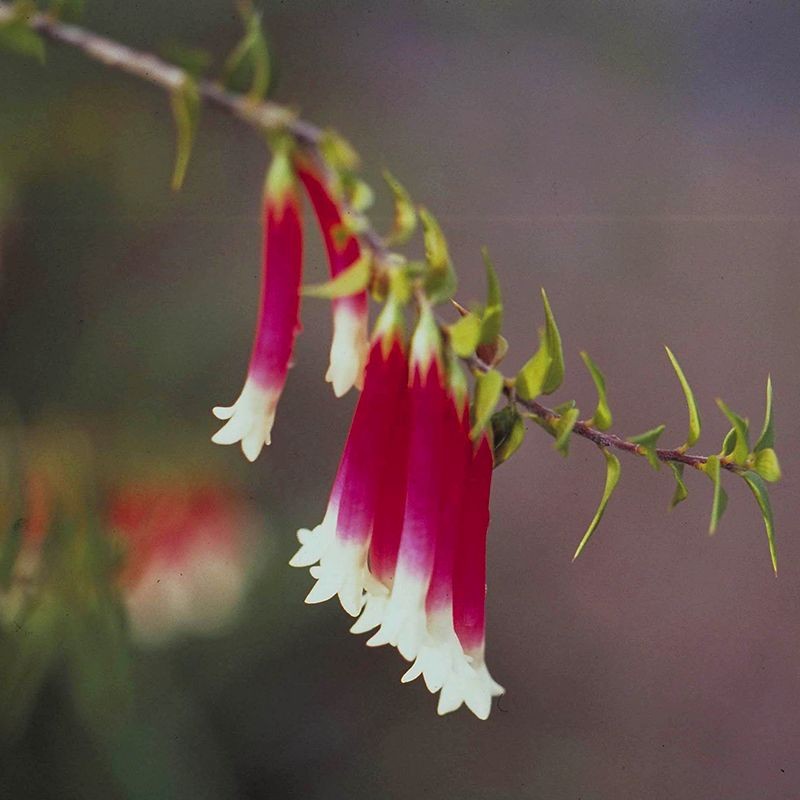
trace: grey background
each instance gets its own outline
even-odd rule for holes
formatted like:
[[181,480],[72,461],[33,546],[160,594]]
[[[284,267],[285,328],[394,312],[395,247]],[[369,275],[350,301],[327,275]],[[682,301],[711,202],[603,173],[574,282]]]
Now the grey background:
[[[566,462],[534,426],[520,455],[496,473],[489,547],[488,661],[507,693],[485,724],[462,712],[441,720],[422,685],[399,686],[403,666],[396,653],[371,651],[347,632],[347,620],[335,606],[303,607],[308,577],[284,566],[294,548],[294,530],[321,518],[354,398],[336,403],[323,382],[330,323],[325,303],[305,302],[304,328],[271,448],[251,467],[234,448],[202,447],[215,428],[209,407],[232,400],[243,378],[256,304],[259,242],[258,206],[266,154],[253,132],[207,108],[183,192],[168,191],[173,145],[168,105],[157,91],[51,47],[47,68],[0,56],[0,183],[7,198],[0,277],[0,377],[2,391],[32,420],[57,411],[92,429],[101,448],[117,447],[119,468],[150,446],[179,458],[190,446],[233,476],[263,510],[271,556],[239,627],[223,640],[192,642],[141,657],[138,719],[116,745],[84,737],[63,707],[42,702],[31,738],[15,748],[2,779],[29,797],[148,797],[635,798],[775,800],[800,794],[798,687],[800,549],[796,537],[798,330],[800,221],[798,88],[800,5],[780,2],[268,3],[264,14],[280,71],[275,96],[354,141],[376,189],[384,163],[440,218],[461,276],[461,299],[481,297],[480,245],[490,246],[507,297],[508,372],[521,365],[534,346],[540,285],[548,291],[566,345],[567,381],[557,397],[590,408],[595,396],[577,354],[586,347],[606,373],[616,430],[629,435],[666,422],[665,443],[683,442],[687,412],[662,347],[670,344],[694,387],[705,422],[701,450],[716,451],[728,425],[713,405],[716,395],[760,425],[766,373],[772,371],[784,481],[773,489],[781,575],[773,579],[760,515],[746,487],[729,480],[730,507],[715,538],[707,535],[711,483],[689,474],[690,499],[667,515],[672,478],[624,456],[621,483],[595,538],[577,564],[569,561],[603,488],[603,460],[588,443],[576,441]],[[175,38],[201,45],[222,56],[238,37],[236,17],[226,2],[89,4],[88,26],[147,48]],[[312,231],[306,274],[323,275],[322,250]],[[382,195],[373,218],[388,228],[390,208]]]

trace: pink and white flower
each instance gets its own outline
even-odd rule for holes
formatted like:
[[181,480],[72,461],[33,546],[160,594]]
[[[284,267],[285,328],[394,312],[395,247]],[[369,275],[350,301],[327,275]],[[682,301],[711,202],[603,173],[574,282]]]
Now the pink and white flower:
[[430,309],[424,308],[411,342],[409,406],[410,427],[408,449],[406,490],[402,529],[391,587],[379,629],[367,643],[371,646],[393,644],[407,660],[415,659],[424,638],[426,626],[425,601],[433,570],[436,544],[439,532],[442,502],[443,474],[445,469],[443,427],[447,405],[440,336],[436,322]]
[[244,595],[248,566],[254,558],[249,535],[253,522],[243,502],[234,494],[211,484],[143,482],[124,485],[114,490],[110,496],[107,515],[109,529],[124,547],[126,557],[118,580],[130,619],[132,634],[142,644],[159,644],[184,633],[214,634],[232,621]]
[[388,303],[377,325],[368,363],[363,391],[359,399],[323,522],[312,531],[303,528],[297,533],[302,546],[289,563],[294,566],[308,566],[320,562],[310,570],[316,582],[305,601],[309,603],[323,602],[337,594],[344,609],[354,617],[362,610],[364,589],[367,578],[367,553],[380,497],[380,468],[393,435],[393,426],[406,392],[407,364],[402,335],[402,321],[399,310],[393,303]]
[[[330,352],[330,363],[325,379],[332,384],[336,397],[343,396],[353,385],[360,389],[363,385],[365,366],[368,354],[368,311],[366,291],[361,291],[355,294],[336,298],[332,301],[334,330]],[[362,252],[357,238],[345,227],[340,204],[326,182],[306,160],[297,159],[296,163],[298,176],[303,183],[317,218],[327,252],[330,274],[332,279],[357,262]]]
[[267,179],[264,201],[264,228],[263,267],[260,306],[253,347],[246,380],[240,395],[233,405],[215,407],[212,412],[219,419],[228,421],[213,436],[212,441],[219,444],[241,443],[243,453],[251,462],[256,459],[264,445],[269,444],[277,406],[291,363],[295,338],[301,327],[299,316],[303,244],[299,199],[290,160],[284,152],[278,151],[274,156]]
[[490,518],[489,507],[492,474],[494,465],[492,447],[488,436],[484,432],[477,446],[467,471],[461,508],[461,521],[453,568],[452,606],[453,626],[465,659],[469,665],[469,670],[456,658],[456,666],[444,680],[439,698],[438,713],[443,714],[456,710],[463,702],[478,718],[487,719],[491,708],[491,698],[504,694],[504,689],[492,679],[485,664],[486,539]]

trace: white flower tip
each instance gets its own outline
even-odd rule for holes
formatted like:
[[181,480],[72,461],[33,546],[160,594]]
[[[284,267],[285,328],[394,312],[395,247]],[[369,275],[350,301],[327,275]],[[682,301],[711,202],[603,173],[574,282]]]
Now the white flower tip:
[[235,406],[224,407],[222,406],[217,406],[212,409],[213,415],[218,419],[223,420],[227,420],[233,415]]
[[354,386],[360,389],[363,385],[364,372],[368,354],[368,338],[367,333],[368,321],[366,313],[354,312],[345,306],[335,309],[334,320],[334,330],[330,353],[330,364],[325,377],[326,381],[331,383],[336,397],[341,397]]
[[251,462],[255,461],[264,446],[270,444],[277,403],[280,392],[275,390],[262,387],[248,379],[237,401],[230,407],[214,407],[213,412],[216,417],[227,421],[211,438],[213,443],[227,445],[241,442],[241,448],[246,458]]

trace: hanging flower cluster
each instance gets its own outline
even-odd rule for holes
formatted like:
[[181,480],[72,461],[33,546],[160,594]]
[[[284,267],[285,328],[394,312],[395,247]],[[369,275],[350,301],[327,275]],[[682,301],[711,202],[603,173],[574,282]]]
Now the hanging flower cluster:
[[[313,604],[338,596],[343,608],[357,620],[351,629],[356,633],[375,630],[368,645],[393,645],[411,664],[402,681],[422,677],[431,692],[440,692],[438,712],[444,714],[465,704],[483,720],[489,715],[492,697],[504,691],[490,676],[484,661],[485,543],[489,519],[489,496],[494,456],[486,419],[474,428],[465,377],[434,316],[431,305],[451,288],[452,272],[443,237],[432,217],[424,217],[430,274],[419,278],[408,264],[387,268],[379,294],[384,306],[369,344],[367,287],[377,288],[371,253],[364,253],[345,209],[340,174],[296,152],[278,148],[267,176],[264,207],[264,255],[260,310],[245,388],[233,406],[213,409],[216,416],[227,421],[212,439],[223,444],[240,442],[247,459],[254,460],[269,441],[277,403],[286,380],[299,323],[302,270],[302,228],[298,184],[303,186],[320,227],[328,259],[330,281],[322,295],[332,299],[334,328],[327,376],[338,397],[354,386],[362,389],[323,520],[314,530],[299,530],[300,548],[291,561],[292,566],[309,567],[316,582],[306,601]],[[410,343],[405,336],[406,306],[414,295],[418,317]]]
[[470,437],[469,408],[463,376],[457,364],[445,364],[439,330],[428,306],[424,307],[410,344],[410,359],[406,355],[400,314],[395,301],[389,300],[376,326],[362,394],[359,400],[323,522],[313,530],[302,529],[297,535],[302,545],[290,563],[295,566],[309,566],[316,581],[306,600],[311,604],[338,596],[344,610],[358,618],[351,630],[357,634],[377,628],[367,645],[393,645],[412,665],[403,677],[404,683],[422,675],[430,692],[441,691],[438,708],[440,715],[466,704],[480,719],[488,718],[492,698],[504,690],[491,679],[484,660],[485,545],[493,456],[487,435],[482,434],[476,446]]

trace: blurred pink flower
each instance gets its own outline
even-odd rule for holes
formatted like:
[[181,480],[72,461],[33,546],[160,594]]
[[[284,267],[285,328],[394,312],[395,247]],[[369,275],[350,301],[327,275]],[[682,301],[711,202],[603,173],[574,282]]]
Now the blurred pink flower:
[[122,541],[126,553],[119,583],[129,614],[134,637],[143,643],[158,643],[183,632],[214,633],[230,621],[243,596],[248,565],[252,555],[247,539],[248,519],[244,506],[234,495],[211,484],[194,486],[133,483],[113,492],[109,501],[107,516],[109,530]]

